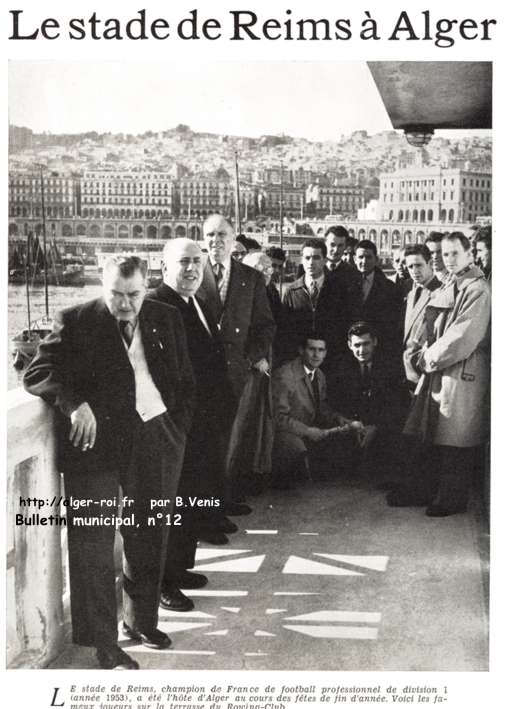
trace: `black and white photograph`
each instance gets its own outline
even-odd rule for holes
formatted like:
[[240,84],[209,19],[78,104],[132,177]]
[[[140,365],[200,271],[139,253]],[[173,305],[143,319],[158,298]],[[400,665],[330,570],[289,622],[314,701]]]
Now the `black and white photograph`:
[[[395,8],[387,56],[365,42],[361,57],[332,51],[324,39],[343,40],[353,30],[351,10],[322,3],[270,7],[146,6],[69,8],[58,16],[51,7],[37,11],[44,52],[25,41],[8,59],[5,287],[7,309],[6,416],[6,667],[11,687],[32,677],[45,684],[39,706],[172,709],[185,706],[281,709],[295,703],[423,703],[465,707],[463,687],[477,683],[491,696],[494,567],[499,510],[494,479],[499,473],[495,350],[491,377],[493,194],[497,133],[498,50],[457,44],[469,29],[440,22],[444,7],[424,12],[425,57],[405,39],[422,39],[418,11]],[[152,56],[143,48],[161,32],[163,15],[185,42]],[[493,2],[473,11],[476,41],[495,38]],[[9,10],[9,41],[36,31],[27,11]],[[235,43],[232,57],[219,50],[216,17]],[[120,681],[100,670],[142,671]],[[258,51],[275,35],[278,51]],[[192,56],[187,44],[207,40]],[[133,35],[146,32],[142,49]]]

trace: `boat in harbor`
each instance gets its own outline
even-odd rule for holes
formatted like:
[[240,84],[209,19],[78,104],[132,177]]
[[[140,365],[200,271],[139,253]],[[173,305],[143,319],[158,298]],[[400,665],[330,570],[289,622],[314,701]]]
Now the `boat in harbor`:
[[[21,257],[19,247],[15,250],[9,264],[8,283],[17,285],[24,284],[27,278],[30,286],[40,286],[47,282],[51,286],[67,286],[80,287],[84,285],[84,264],[82,258],[71,256],[61,256],[54,240],[49,244],[45,257],[37,235],[30,234],[27,240],[25,254]],[[28,262],[27,266],[19,263],[20,258]]]
[[28,327],[24,329],[12,339],[13,351],[13,366],[19,372],[24,371],[36,353],[39,343],[51,332],[53,321],[49,316],[45,316],[31,323]]

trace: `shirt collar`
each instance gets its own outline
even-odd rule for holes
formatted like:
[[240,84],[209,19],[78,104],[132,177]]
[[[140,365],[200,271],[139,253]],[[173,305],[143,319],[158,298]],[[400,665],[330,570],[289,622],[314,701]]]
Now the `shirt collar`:
[[328,260],[327,262],[327,266],[328,270],[332,271],[333,270],[337,270],[340,266],[342,263],[342,259],[339,260],[335,262]]
[[303,367],[306,374],[312,379],[312,377],[315,373],[318,370],[316,369],[311,369],[304,364],[303,363]]
[[[228,258],[228,259],[221,263],[221,264],[223,268],[223,272],[225,271],[229,271],[231,262],[231,257]],[[213,262],[213,261],[210,255],[209,256],[209,262],[213,270],[216,262]]]
[[324,271],[323,273],[319,278],[311,280],[310,281],[308,277],[305,273],[304,282],[305,286],[308,288],[313,281],[317,284],[319,290],[320,290],[323,284],[325,276]]

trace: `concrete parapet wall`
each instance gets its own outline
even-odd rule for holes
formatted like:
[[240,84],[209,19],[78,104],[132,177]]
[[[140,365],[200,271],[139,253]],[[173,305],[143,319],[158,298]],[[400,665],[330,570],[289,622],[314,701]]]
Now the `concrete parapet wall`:
[[[64,638],[63,627],[64,616],[62,599],[63,585],[61,539],[62,526],[16,524],[16,514],[33,521],[36,513],[42,517],[59,516],[60,507],[47,504],[60,498],[60,478],[55,465],[54,413],[42,400],[28,394],[20,388],[7,392],[7,529],[6,535],[7,565],[7,587],[6,591],[7,619],[7,662],[10,667],[44,667],[62,650]],[[41,508],[21,502],[34,498],[45,501]]]

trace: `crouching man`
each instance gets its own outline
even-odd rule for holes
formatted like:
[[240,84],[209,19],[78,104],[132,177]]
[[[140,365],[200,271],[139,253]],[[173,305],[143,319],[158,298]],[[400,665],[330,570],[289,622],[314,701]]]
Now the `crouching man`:
[[332,410],[327,403],[325,375],[319,370],[327,353],[325,338],[318,334],[312,333],[305,337],[299,349],[299,356],[285,364],[273,373],[273,390],[275,425],[273,456],[274,486],[281,488],[293,487],[297,477],[330,477],[340,457],[338,452],[342,445],[342,438],[350,436],[360,438],[364,431],[361,422],[351,420]]

